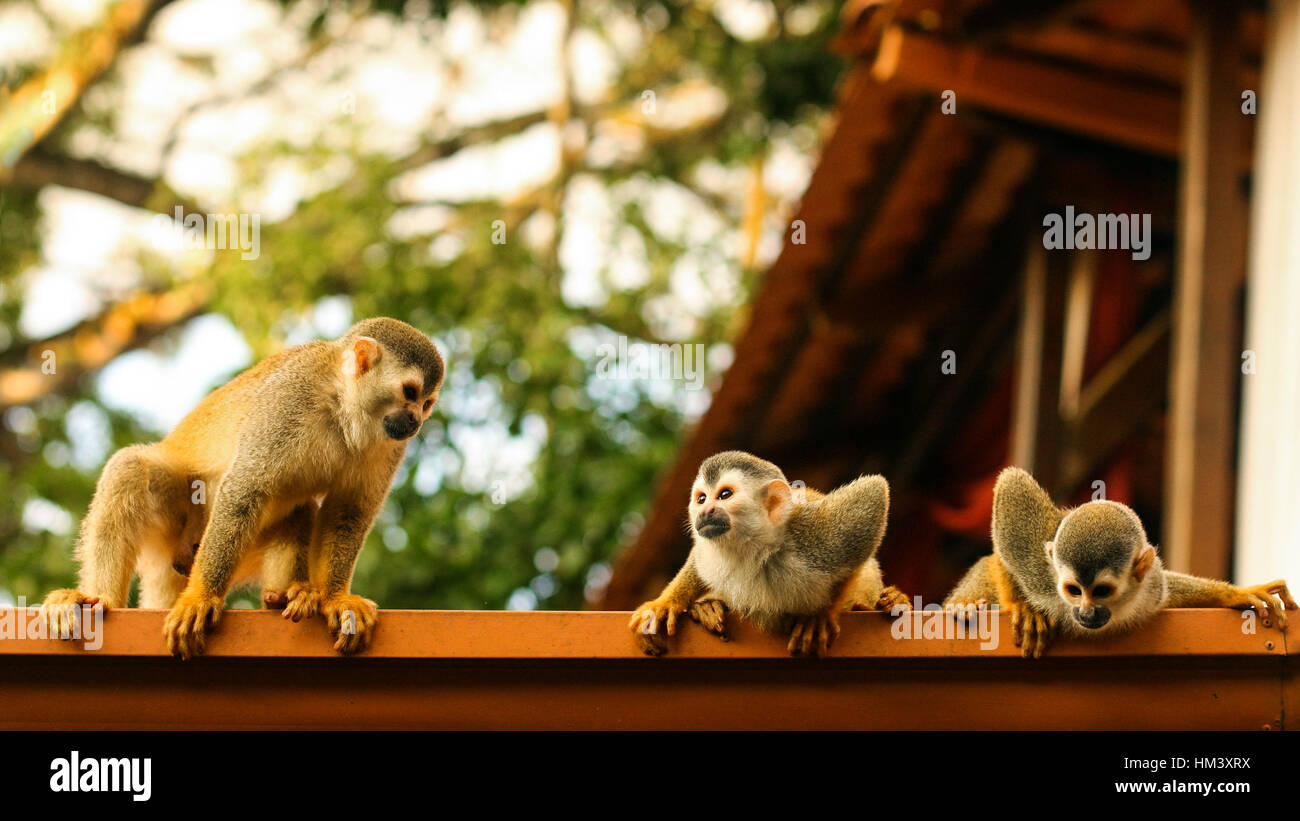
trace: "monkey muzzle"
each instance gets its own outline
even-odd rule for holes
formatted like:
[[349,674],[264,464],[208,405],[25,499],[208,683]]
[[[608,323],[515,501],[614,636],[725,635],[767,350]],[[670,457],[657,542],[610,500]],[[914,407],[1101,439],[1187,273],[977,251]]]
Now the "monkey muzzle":
[[1089,629],[1099,629],[1109,622],[1111,615],[1110,610],[1103,606],[1096,606],[1091,608],[1084,608],[1074,607],[1072,614],[1075,620],[1083,627]]
[[708,539],[715,539],[727,533],[731,527],[727,514],[719,510],[714,510],[700,514],[695,521],[695,530],[702,537]]
[[400,410],[383,417],[383,425],[386,435],[390,438],[396,440],[404,440],[415,434],[420,426],[420,421],[410,410]]

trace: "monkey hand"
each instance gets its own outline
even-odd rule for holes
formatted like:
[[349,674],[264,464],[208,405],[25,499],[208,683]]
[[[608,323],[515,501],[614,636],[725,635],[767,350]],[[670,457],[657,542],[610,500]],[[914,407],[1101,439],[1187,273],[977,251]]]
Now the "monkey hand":
[[726,628],[727,605],[719,599],[710,598],[697,600],[691,604],[687,611],[690,618],[702,627],[724,641],[730,640]]
[[656,599],[643,604],[634,611],[629,624],[639,647],[646,655],[657,656],[664,654],[668,648],[665,636],[675,635],[677,617],[687,611],[687,606],[674,600]]
[[81,607],[97,605],[106,610],[110,608],[99,596],[87,596],[74,589],[61,589],[50,592],[41,606],[41,615],[49,636],[65,639],[78,638],[80,620],[82,616]]
[[833,611],[829,611],[808,616],[793,616],[791,635],[787,648],[791,655],[824,656],[839,633],[838,614]]
[[892,612],[896,606],[906,610],[912,610],[908,596],[896,587],[891,585],[884,588],[874,605],[873,609],[886,612]]
[[327,618],[329,629],[335,640],[333,649],[344,654],[351,654],[363,650],[370,644],[377,621],[378,606],[374,601],[352,594],[336,594],[323,599],[321,603],[321,610]]
[[169,650],[173,655],[186,659],[203,652],[206,628],[217,625],[223,611],[224,599],[216,594],[186,589],[178,598],[165,619],[163,630]]
[[287,600],[284,606],[282,617],[295,622],[315,617],[321,610],[322,595],[320,590],[309,584],[295,582],[290,587],[286,595]]
[[1285,611],[1288,609],[1295,610],[1300,608],[1292,597],[1284,580],[1276,580],[1265,584],[1249,587],[1235,588],[1239,598],[1227,605],[1239,609],[1254,608],[1263,618],[1269,618],[1271,614],[1276,620],[1279,628],[1285,629],[1287,622]]
[[981,598],[974,600],[966,600],[950,599],[944,602],[944,608],[945,612],[952,614],[955,618],[970,624],[978,613],[989,609],[991,603],[986,599]]
[[1009,603],[1006,609],[1010,613],[1013,643],[1022,649],[1022,655],[1026,658],[1041,658],[1055,635],[1056,625],[1048,615],[1031,608],[1026,602],[1018,601]]
[[286,592],[282,590],[263,590],[261,594],[261,601],[265,609],[283,609],[287,604],[289,600]]

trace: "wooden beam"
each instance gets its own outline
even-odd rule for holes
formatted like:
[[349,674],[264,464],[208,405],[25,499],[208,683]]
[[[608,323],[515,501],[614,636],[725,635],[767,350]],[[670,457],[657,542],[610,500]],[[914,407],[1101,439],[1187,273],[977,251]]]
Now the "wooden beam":
[[1064,21],[1084,7],[1090,4],[1091,0],[1000,0],[1000,2],[988,2],[978,6],[964,16],[959,25],[959,30],[964,36],[977,40],[994,40],[1016,32],[1039,28]]
[[[1294,703],[1296,655],[1277,626],[1261,625],[1258,633],[1242,632],[1240,612],[1223,609],[1172,610],[1159,613],[1142,630],[1103,639],[1062,640],[1040,661],[1027,662],[1013,644],[1007,614],[985,623],[985,635],[957,635],[951,615],[905,616],[915,638],[898,638],[887,612],[845,613],[841,633],[827,659],[790,658],[784,640],[731,616],[728,643],[683,619],[666,658],[648,658],[637,649],[624,612],[381,611],[374,644],[358,657],[339,657],[321,620],[288,623],[275,611],[228,610],[211,634],[203,657],[183,664],[167,655],[161,634],[165,610],[120,609],[108,614],[99,650],[84,650],[78,642],[0,636],[0,729],[514,729],[730,729],[734,730],[931,729],[1286,729],[1300,723]],[[15,610],[25,621],[36,617],[36,610]],[[1015,709],[989,710],[989,704],[1015,704]]]
[[1254,372],[1242,377],[1243,391],[1240,474],[1234,566],[1237,578],[1300,578],[1300,529],[1295,526],[1296,504],[1300,497],[1300,391],[1296,390],[1300,366],[1300,335],[1296,329],[1300,310],[1300,256],[1295,239],[1300,233],[1300,163],[1296,163],[1296,135],[1300,130],[1300,0],[1275,0],[1269,7],[1266,27],[1269,34],[1264,50],[1263,81],[1257,138],[1258,169],[1253,189],[1247,311],[1244,347],[1253,353]]
[[1157,388],[1168,373],[1170,320],[1168,312],[1163,312],[1151,320],[1120,349],[1086,384],[1079,395],[1077,413],[1067,421],[1061,483],[1067,493],[1083,484],[1091,472],[1133,432],[1147,415],[1162,405],[1165,393]]
[[1176,44],[1136,38],[1112,31],[1104,31],[1076,26],[1056,26],[1039,30],[1018,32],[1006,38],[1005,45],[1039,55],[1070,61],[1096,69],[1101,69],[1135,78],[1140,78],[1177,88],[1185,78],[1185,54]]
[[1060,399],[1059,411],[1063,419],[1072,419],[1078,412],[1081,394],[1084,386],[1084,373],[1089,335],[1092,304],[1100,252],[1093,250],[1079,250],[1072,255],[1067,286],[1064,323]]
[[874,70],[878,80],[896,77],[901,83],[937,93],[947,90],[955,91],[958,110],[964,105],[982,107],[1016,117],[1118,143],[1157,154],[1175,156],[1181,152],[1179,125],[1180,100],[1176,92],[1103,77],[1092,71],[1062,67],[1046,61],[954,44],[935,36],[894,28],[887,32]]
[[1011,463],[1032,472],[1050,493],[1058,495],[1058,453],[1061,423],[1059,408],[1064,329],[1066,278],[1064,267],[1068,258],[1062,253],[1048,254],[1037,231],[1033,232],[1025,262],[1022,304],[1016,360],[1016,382],[1011,431]]
[[1230,567],[1234,474],[1233,451],[1239,353],[1239,292],[1244,270],[1245,208],[1235,163],[1224,163],[1223,158],[1240,156],[1243,126],[1238,75],[1239,9],[1235,0],[1205,0],[1194,4],[1185,111],[1178,256],[1173,298],[1173,337],[1166,450],[1166,485],[1163,534],[1165,558],[1171,569],[1219,578],[1227,577]]

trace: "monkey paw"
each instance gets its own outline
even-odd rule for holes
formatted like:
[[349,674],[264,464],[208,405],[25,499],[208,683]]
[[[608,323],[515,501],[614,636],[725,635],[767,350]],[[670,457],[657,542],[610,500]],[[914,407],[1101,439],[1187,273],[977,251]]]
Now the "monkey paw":
[[788,648],[791,655],[819,656],[825,655],[840,631],[835,613],[822,613],[809,616],[794,616]]
[[285,591],[279,590],[263,590],[261,594],[261,601],[265,609],[283,609],[287,604],[289,600]]
[[727,606],[719,599],[702,599],[694,602],[688,609],[688,614],[692,620],[724,641],[728,641],[729,637],[726,630],[726,622]]
[[194,593],[187,590],[181,594],[166,617],[163,630],[169,650],[173,655],[186,659],[203,652],[206,628],[217,625],[223,611],[224,598],[210,593]]
[[327,618],[329,629],[335,640],[333,649],[344,654],[351,654],[363,650],[370,644],[377,621],[378,606],[374,601],[352,594],[339,594],[324,599],[321,603],[321,610]]
[[1023,602],[1014,602],[1007,607],[1011,617],[1012,635],[1014,644],[1022,649],[1022,655],[1026,658],[1041,658],[1050,644],[1055,632],[1056,626],[1047,615],[1032,609]]
[[885,587],[876,602],[873,609],[888,612],[892,612],[895,607],[901,606],[905,610],[911,610],[911,604],[907,596],[901,590],[894,586],[890,585]]
[[79,634],[79,624],[83,615],[81,607],[99,605],[106,610],[110,608],[99,596],[87,596],[74,589],[62,589],[53,591],[47,596],[41,607],[41,617],[44,621],[49,636],[65,639],[76,638]]
[[1242,599],[1234,606],[1243,609],[1249,607],[1254,609],[1264,618],[1274,617],[1279,628],[1285,629],[1287,624],[1286,609],[1296,610],[1300,608],[1292,597],[1284,580],[1276,580],[1265,584],[1238,589]]
[[944,611],[951,614],[956,618],[967,623],[972,622],[978,613],[989,609],[989,601],[983,598],[975,600],[949,600],[944,602]]
[[656,656],[664,654],[668,648],[665,636],[674,636],[678,616],[685,612],[687,608],[676,603],[663,600],[652,600],[641,605],[632,615],[629,625],[641,650],[647,655]]
[[293,583],[287,592],[282,617],[295,622],[315,617],[321,610],[322,594],[318,589],[309,584]]

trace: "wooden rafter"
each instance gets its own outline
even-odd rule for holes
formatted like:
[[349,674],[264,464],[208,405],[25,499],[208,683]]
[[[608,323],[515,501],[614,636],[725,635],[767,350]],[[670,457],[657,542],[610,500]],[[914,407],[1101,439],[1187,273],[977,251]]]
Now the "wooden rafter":
[[1239,8],[1234,0],[1206,0],[1195,4],[1184,122],[1178,265],[1175,279],[1169,422],[1166,446],[1167,476],[1164,513],[1164,548],[1167,562],[1173,569],[1219,578],[1227,576],[1230,567],[1234,471],[1234,442],[1240,327],[1239,293],[1244,273],[1246,211],[1236,165],[1220,159],[1240,155],[1245,124],[1239,107],[1238,58]]
[[935,36],[895,28],[886,34],[876,75],[896,77],[900,82],[937,93],[947,90],[955,92],[958,107],[971,105],[1162,155],[1177,156],[1181,149],[1179,128],[1180,102],[1177,92],[1105,78],[1092,71],[1064,67],[1041,60],[952,43]]

